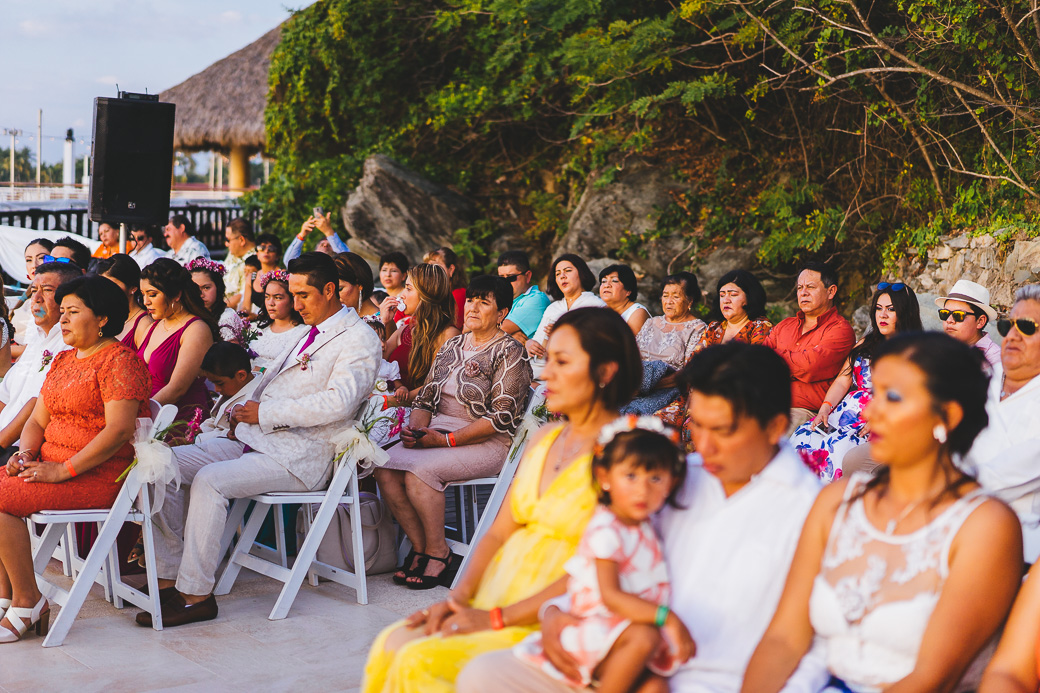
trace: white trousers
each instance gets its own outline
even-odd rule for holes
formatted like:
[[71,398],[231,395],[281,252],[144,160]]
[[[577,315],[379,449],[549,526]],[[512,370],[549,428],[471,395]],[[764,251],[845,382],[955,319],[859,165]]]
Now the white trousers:
[[220,541],[226,524],[230,500],[268,492],[296,492],[309,490],[304,484],[266,454],[255,451],[243,453],[244,444],[224,438],[219,438],[192,445],[173,447],[181,475],[181,486],[178,491],[169,486],[163,508],[156,518],[159,531],[156,537],[157,576],[161,579],[175,579],[178,592],[190,595],[208,595],[212,593],[220,560]]

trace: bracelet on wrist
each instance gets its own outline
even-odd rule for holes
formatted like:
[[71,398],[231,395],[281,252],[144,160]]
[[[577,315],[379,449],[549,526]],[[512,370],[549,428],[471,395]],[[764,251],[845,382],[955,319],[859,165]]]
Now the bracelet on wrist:
[[68,472],[71,478],[77,477],[77,473],[72,464],[70,459],[64,462],[64,466]]
[[503,615],[501,607],[494,607],[489,613],[489,617],[492,629],[495,630],[502,630],[505,626]]
[[821,409],[823,405],[825,405],[831,409],[833,410],[833,403],[832,405],[829,401],[826,401],[822,402],[821,407]]
[[664,626],[670,610],[667,605],[660,605],[657,609],[654,622],[654,625],[660,628]]
[[305,240],[308,234],[306,232],[302,231],[296,235],[297,240],[300,240],[301,242]]
[[457,444],[453,432],[446,433],[446,439],[448,443],[449,447],[456,447]]

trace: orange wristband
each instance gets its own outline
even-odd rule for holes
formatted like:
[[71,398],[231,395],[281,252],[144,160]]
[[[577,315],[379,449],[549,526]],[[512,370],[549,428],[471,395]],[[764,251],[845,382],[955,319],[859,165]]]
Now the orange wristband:
[[449,447],[456,447],[457,444],[455,438],[454,433],[449,433],[447,434],[447,438],[449,443]]
[[503,615],[501,607],[494,607],[489,613],[490,624],[493,630],[502,630],[505,626]]
[[64,463],[65,468],[69,473],[71,477],[76,477],[77,473],[72,465],[70,460],[66,460]]
[[301,241],[301,242],[305,240],[307,236],[307,233],[301,231],[301,232],[297,234],[296,238]]

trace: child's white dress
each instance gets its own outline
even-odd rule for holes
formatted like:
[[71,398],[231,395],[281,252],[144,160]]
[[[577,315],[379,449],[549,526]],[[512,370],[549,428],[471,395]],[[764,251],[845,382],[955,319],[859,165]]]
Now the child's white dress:
[[[611,560],[617,564],[620,588],[625,592],[659,604],[669,604],[670,589],[666,565],[659,540],[649,521],[633,526],[624,524],[605,506],[599,505],[587,527],[575,554],[564,566],[569,576],[568,585],[569,613],[582,619],[581,623],[565,628],[561,634],[561,645],[578,660],[582,681],[569,680],[549,662],[543,651],[540,632],[533,633],[513,648],[517,656],[552,676],[576,687],[586,687],[591,683],[593,671],[606,656],[616,640],[631,622],[612,613],[603,605],[595,563],[597,559]],[[673,674],[680,664],[666,642],[662,646],[649,665],[652,671],[665,677]]]
[[403,407],[386,407],[386,398],[393,396],[391,381],[402,379],[398,363],[382,360],[373,390],[362,413],[362,422],[375,422],[369,432],[369,439],[376,445],[383,447],[398,440],[401,428],[407,422],[410,409]]

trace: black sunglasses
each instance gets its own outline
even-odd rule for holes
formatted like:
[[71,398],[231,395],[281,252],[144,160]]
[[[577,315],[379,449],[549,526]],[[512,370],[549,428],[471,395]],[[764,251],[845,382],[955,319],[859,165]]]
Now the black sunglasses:
[[961,323],[969,316],[978,317],[978,315],[972,311],[940,309],[938,311],[938,316],[941,321],[945,322],[952,316],[954,323]]
[[1038,324],[1036,320],[1020,318],[1013,321],[1008,319],[1002,319],[997,321],[997,330],[1002,337],[1006,337],[1009,333],[1013,325],[1021,335],[1028,337],[1037,333]]
[[516,274],[502,275],[498,275],[503,279],[511,283],[515,283],[517,279],[522,275],[516,272]]
[[877,291],[885,291],[889,289],[896,292],[904,290],[907,286],[903,283],[899,282],[893,283],[886,282],[882,282],[877,285]]

